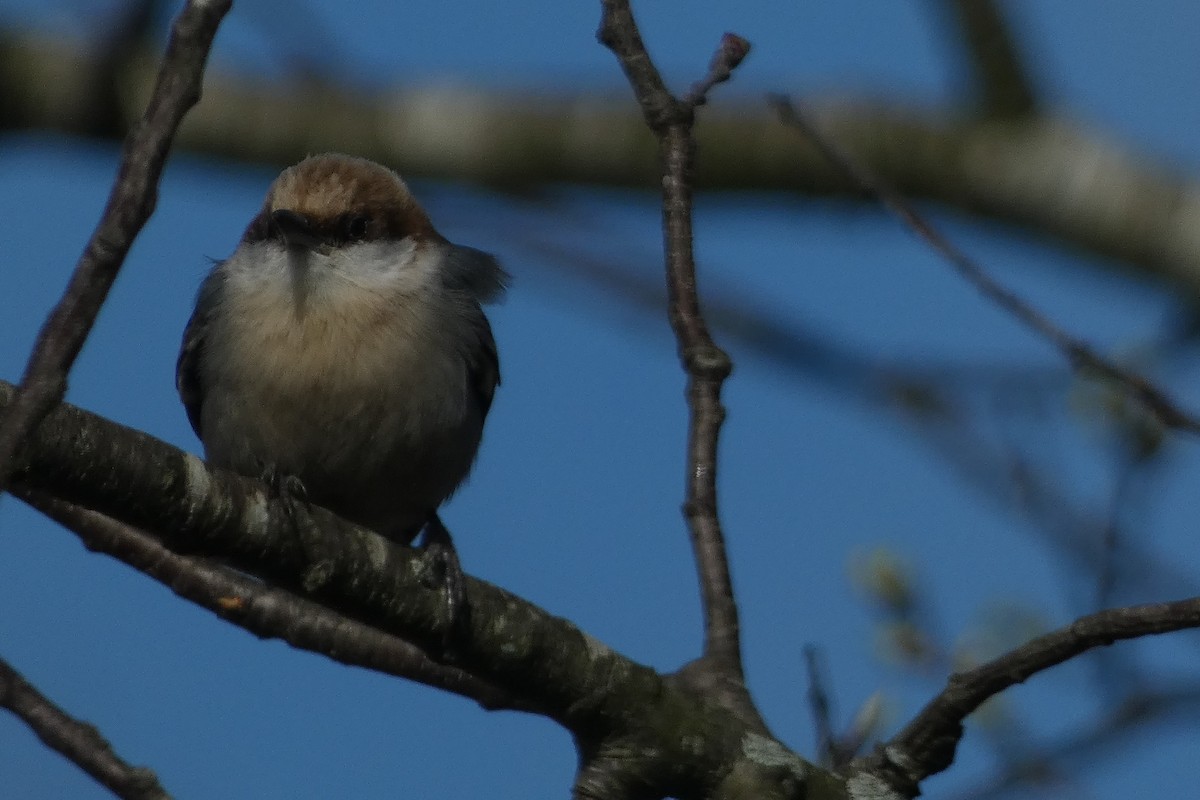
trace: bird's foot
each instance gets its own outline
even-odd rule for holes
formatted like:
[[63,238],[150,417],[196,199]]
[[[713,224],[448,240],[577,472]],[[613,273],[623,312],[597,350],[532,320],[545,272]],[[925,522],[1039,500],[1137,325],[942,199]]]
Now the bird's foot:
[[428,588],[443,590],[446,621],[442,641],[443,650],[441,654],[444,660],[452,661],[454,657],[454,645],[467,632],[470,615],[470,610],[466,595],[466,582],[460,559],[449,532],[435,512],[426,524],[421,545],[424,555],[424,573],[421,580]]
[[322,532],[313,521],[310,514],[311,506],[307,490],[302,480],[296,475],[283,472],[273,465],[263,466],[262,479],[268,485],[271,498],[280,502],[292,533],[296,536],[304,553],[307,565],[301,582],[306,591],[315,592],[327,582],[332,568],[332,561]]
[[309,503],[307,490],[302,480],[296,475],[279,470],[277,466],[270,464],[262,465],[261,478],[269,488],[270,494],[273,499],[278,499],[284,502],[289,515],[293,513],[297,502],[301,503],[307,507]]

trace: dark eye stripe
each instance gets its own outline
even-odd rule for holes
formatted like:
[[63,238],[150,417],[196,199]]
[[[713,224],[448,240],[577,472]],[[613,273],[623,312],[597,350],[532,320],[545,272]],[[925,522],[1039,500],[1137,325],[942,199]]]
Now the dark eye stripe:
[[[402,208],[383,208],[379,213],[365,213],[361,210],[351,211],[332,217],[318,218],[308,213],[312,231],[330,244],[336,246],[352,242],[387,240],[399,240],[411,237],[440,238],[420,209],[412,207]],[[277,239],[278,232],[270,221],[270,209],[264,208],[251,222],[243,234],[242,242],[254,243]]]

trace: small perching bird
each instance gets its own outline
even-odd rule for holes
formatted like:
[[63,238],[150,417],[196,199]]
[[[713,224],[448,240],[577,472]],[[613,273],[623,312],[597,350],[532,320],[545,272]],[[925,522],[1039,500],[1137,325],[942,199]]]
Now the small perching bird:
[[490,254],[445,240],[395,172],[365,159],[330,153],[311,157],[281,172],[232,255],[215,266],[203,283],[184,337],[177,368],[177,387],[209,463],[248,476],[274,475],[299,480],[308,500],[398,542],[409,543],[428,522],[442,528],[435,512],[463,481],[472,465],[500,376],[495,341],[480,304],[499,298],[508,277]]

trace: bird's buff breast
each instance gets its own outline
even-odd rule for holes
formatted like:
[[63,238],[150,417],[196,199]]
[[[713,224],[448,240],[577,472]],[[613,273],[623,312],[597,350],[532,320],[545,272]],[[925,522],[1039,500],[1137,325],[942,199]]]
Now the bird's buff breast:
[[404,361],[421,359],[410,344],[412,321],[392,305],[370,295],[330,307],[309,302],[308,308],[297,308],[292,302],[281,302],[264,292],[239,298],[240,308],[227,317],[229,345],[234,357],[233,371],[254,382],[263,381],[282,394],[338,391],[349,394],[375,387],[391,373],[404,372]]
[[386,454],[390,440],[398,447],[418,431],[455,426],[454,408],[461,414],[462,401],[413,390],[415,384],[443,386],[454,392],[464,392],[465,372],[446,343],[417,335],[418,330],[431,330],[407,311],[368,292],[352,298],[311,298],[305,307],[297,308],[290,298],[266,291],[240,293],[237,312],[225,316],[225,325],[212,333],[225,339],[216,349],[231,356],[217,380],[229,383],[216,396],[241,398],[237,407],[214,408],[216,456],[243,471],[250,470],[258,452],[274,453],[273,467],[298,473],[310,472],[318,463],[335,470],[338,463],[358,462],[362,469],[370,469],[366,453]]

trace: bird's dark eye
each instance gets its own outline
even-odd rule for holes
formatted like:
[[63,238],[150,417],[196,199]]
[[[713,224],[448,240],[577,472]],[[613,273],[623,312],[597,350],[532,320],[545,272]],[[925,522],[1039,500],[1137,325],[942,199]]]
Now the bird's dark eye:
[[346,238],[351,241],[356,241],[361,240],[366,237],[371,220],[369,216],[360,214],[348,216],[344,224]]

